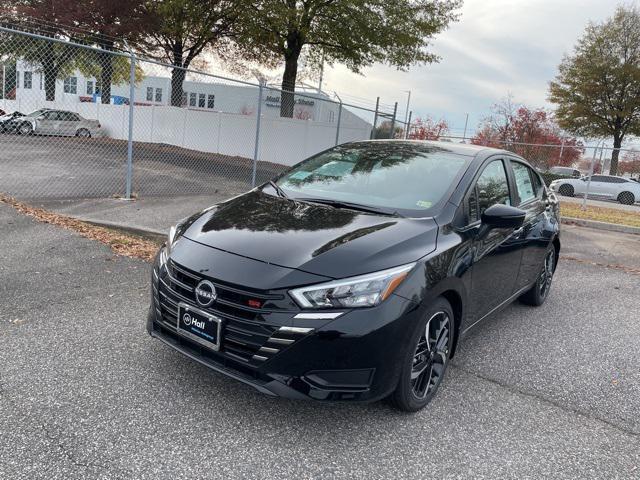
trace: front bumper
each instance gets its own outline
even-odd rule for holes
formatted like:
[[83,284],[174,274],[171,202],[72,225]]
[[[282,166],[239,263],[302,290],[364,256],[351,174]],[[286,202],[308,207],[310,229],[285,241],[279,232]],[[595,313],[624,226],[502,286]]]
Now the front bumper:
[[[152,281],[152,302],[147,321],[147,329],[150,335],[183,354],[216,371],[252,386],[262,393],[296,399],[309,399],[335,401],[374,401],[388,396],[396,386],[399,377],[401,361],[415,324],[419,317],[418,307],[411,301],[393,294],[378,307],[345,311],[339,318],[328,320],[295,318],[295,311],[257,315],[254,320],[245,324],[246,329],[260,327],[272,333],[259,340],[257,334],[247,338],[247,343],[264,342],[256,347],[262,357],[259,361],[249,356],[240,358],[236,343],[227,343],[225,336],[236,338],[241,325],[238,316],[228,317],[221,311],[214,312],[222,319],[221,347],[219,351],[205,348],[176,332],[174,317],[168,316],[160,299],[166,296],[165,282],[170,282],[155,265]],[[273,353],[261,353],[265,349]]]

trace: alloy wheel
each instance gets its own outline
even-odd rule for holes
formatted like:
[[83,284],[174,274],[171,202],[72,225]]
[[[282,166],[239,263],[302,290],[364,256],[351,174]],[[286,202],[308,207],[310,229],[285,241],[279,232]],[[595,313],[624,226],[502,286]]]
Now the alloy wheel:
[[554,271],[555,259],[555,249],[551,249],[547,254],[544,262],[543,269],[540,275],[539,280],[540,296],[545,299],[550,289]]
[[32,130],[32,126],[27,123],[25,123],[21,125],[19,130],[22,135],[27,135],[31,134]]
[[449,356],[449,349],[451,329],[451,322],[447,313],[441,311],[434,314],[429,320],[417,344],[413,359],[411,374],[411,385],[414,395],[418,398],[422,399],[437,388],[442,379]]

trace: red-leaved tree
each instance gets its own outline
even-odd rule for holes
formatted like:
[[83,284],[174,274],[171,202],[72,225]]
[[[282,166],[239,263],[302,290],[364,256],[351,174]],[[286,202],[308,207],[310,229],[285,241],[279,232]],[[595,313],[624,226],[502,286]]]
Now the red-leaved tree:
[[618,174],[623,174],[627,173],[633,176],[640,176],[640,151],[633,149],[632,150],[625,152],[619,164],[618,169]]
[[482,122],[478,131],[471,141],[474,144],[506,149],[523,157],[539,168],[547,169],[553,166],[571,166],[580,160],[584,149],[582,142],[574,137],[565,135],[545,109],[534,109],[521,105],[515,105],[510,97],[500,103],[493,106],[491,114]]
[[417,140],[438,140],[449,132],[449,126],[446,120],[442,119],[436,121],[429,116],[422,118],[417,118],[415,122],[411,127],[407,138]]

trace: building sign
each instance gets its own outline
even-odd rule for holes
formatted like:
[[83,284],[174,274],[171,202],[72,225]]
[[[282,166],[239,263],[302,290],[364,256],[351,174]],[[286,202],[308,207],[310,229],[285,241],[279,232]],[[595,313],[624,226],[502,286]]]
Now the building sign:
[[[280,107],[281,101],[281,97],[279,96],[268,95],[265,100],[266,106],[273,107]],[[295,104],[298,105],[310,106],[313,107],[315,103],[314,101],[306,98],[295,98]]]

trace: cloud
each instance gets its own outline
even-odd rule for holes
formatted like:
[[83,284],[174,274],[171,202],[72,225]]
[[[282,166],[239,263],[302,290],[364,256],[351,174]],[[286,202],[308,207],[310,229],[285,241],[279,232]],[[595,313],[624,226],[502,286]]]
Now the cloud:
[[555,75],[557,66],[565,53],[570,52],[589,21],[601,21],[613,13],[616,3],[599,0],[465,0],[461,20],[434,40],[433,51],[442,57],[441,63],[411,68],[410,72],[400,72],[392,68],[379,65],[366,69],[363,75],[355,75],[340,65],[325,72],[325,88],[349,95],[369,98],[372,106],[378,95],[385,104],[399,103],[400,118],[403,118],[407,95],[404,91],[411,90],[414,115],[429,115],[446,118],[457,128],[463,127],[466,113],[470,113],[470,125],[474,127],[493,104],[512,91],[516,100],[535,106],[548,106],[546,102],[548,83]]

